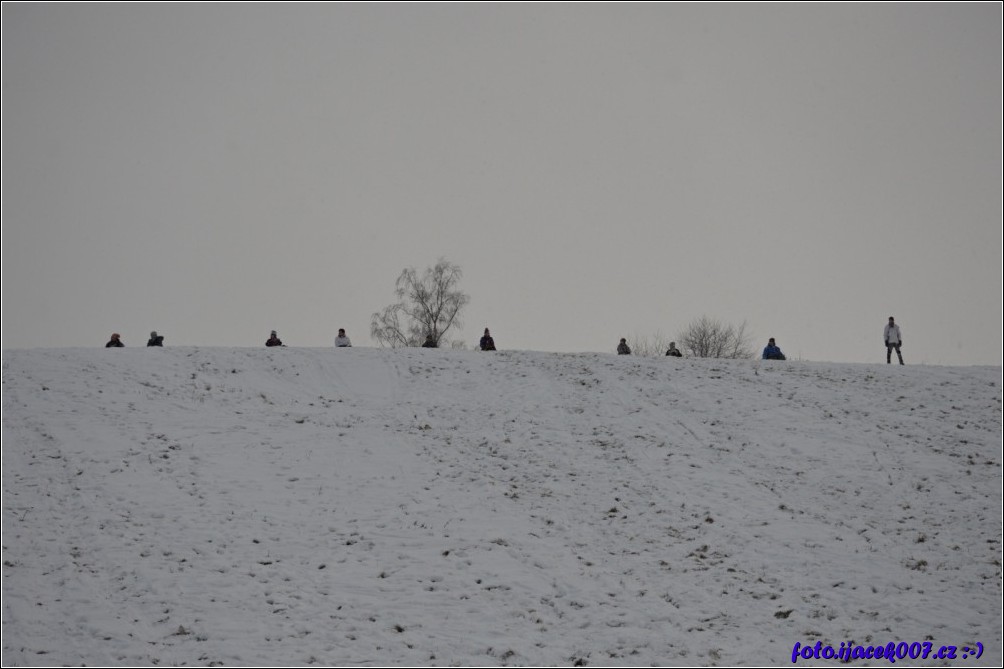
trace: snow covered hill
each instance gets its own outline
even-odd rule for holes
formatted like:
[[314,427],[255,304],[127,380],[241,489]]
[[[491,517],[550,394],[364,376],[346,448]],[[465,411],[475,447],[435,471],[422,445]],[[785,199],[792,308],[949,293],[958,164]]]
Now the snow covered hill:
[[[794,646],[884,645],[890,642],[984,650],[968,666],[1001,664],[1001,369],[640,358],[602,354],[486,353],[442,350],[129,348],[4,351],[3,362],[3,665],[791,665]],[[798,658],[798,663],[831,666],[835,661]],[[927,658],[926,667],[961,663]]]

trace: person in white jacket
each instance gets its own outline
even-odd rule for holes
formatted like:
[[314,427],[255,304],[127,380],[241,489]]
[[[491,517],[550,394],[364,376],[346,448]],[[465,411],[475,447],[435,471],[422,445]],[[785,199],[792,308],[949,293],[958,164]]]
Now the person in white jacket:
[[891,354],[895,348],[900,364],[903,365],[904,361],[900,350],[903,342],[901,332],[899,327],[895,322],[894,317],[890,316],[887,324],[884,330],[884,338],[887,349],[887,364],[891,364]]
[[335,340],[335,347],[350,347],[352,346],[351,342],[347,336],[344,329],[338,329],[338,335]]

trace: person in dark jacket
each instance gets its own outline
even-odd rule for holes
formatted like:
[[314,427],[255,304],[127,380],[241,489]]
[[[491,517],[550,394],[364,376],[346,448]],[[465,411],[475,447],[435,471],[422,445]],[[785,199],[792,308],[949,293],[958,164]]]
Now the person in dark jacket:
[[770,338],[768,344],[763,350],[762,359],[767,360],[786,360],[785,356],[775,342],[775,338]]
[[162,347],[163,345],[164,336],[158,335],[156,331],[150,332],[150,338],[147,343],[147,347]]
[[111,336],[110,340],[105,346],[106,348],[117,347],[124,347],[124,343],[121,341],[120,334],[114,332]]
[[281,346],[285,346],[280,339],[279,339],[275,330],[272,330],[269,338],[265,344],[268,347]]
[[496,349],[494,341],[490,333],[488,328],[485,328],[483,336],[480,341],[480,350],[485,351],[495,351]]
[[437,343],[431,334],[429,334],[426,339],[422,346],[422,347],[427,348],[439,348]]
[[631,355],[631,350],[626,341],[626,338],[622,338],[619,343],[617,349],[617,353],[620,355]]
[[665,356],[678,357],[683,357],[682,353],[676,346],[675,342],[671,342]]

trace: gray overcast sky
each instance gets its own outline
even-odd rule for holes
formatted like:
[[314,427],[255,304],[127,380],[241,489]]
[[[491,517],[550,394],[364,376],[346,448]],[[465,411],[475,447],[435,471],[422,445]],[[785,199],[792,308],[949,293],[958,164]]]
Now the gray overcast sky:
[[500,349],[612,352],[620,337],[674,335],[702,314],[750,327],[758,347],[773,335],[788,356],[821,361],[883,361],[882,327],[892,314],[903,328],[907,364],[1002,364],[1002,12],[1000,2],[929,4],[3,4],[3,348],[100,346],[117,330],[128,346],[143,346],[151,329],[166,335],[166,345],[261,346],[273,327],[289,346],[331,346],[338,327],[346,328],[355,345],[371,346],[369,316],[394,301],[393,282],[404,267],[424,269],[443,256],[461,266],[471,302],[462,334],[469,346],[490,326]]

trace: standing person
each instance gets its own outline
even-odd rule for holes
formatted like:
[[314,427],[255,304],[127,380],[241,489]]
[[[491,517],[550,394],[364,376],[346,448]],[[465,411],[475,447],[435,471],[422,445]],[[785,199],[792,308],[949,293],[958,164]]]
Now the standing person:
[[104,346],[107,348],[120,347],[124,347],[124,343],[120,340],[120,334],[114,332],[111,336],[110,341]]
[[769,340],[768,345],[763,349],[762,359],[767,360],[786,360],[785,356],[775,342],[775,340],[772,336]]
[[338,335],[335,340],[335,347],[350,347],[352,346],[351,342],[347,336],[345,330],[340,328],[338,331]]
[[164,336],[159,335],[155,330],[150,333],[150,338],[145,346],[150,347],[162,347],[163,345]]
[[631,355],[631,350],[626,341],[626,338],[621,338],[617,348],[617,353],[620,355]]
[[496,350],[494,341],[490,333],[488,328],[485,328],[483,336],[480,341],[480,350],[485,351],[494,351]]
[[901,365],[905,364],[900,350],[903,342],[901,332],[899,326],[894,322],[894,317],[890,316],[887,324],[884,329],[884,338],[887,350],[887,364],[891,364],[891,355],[894,348]]
[[682,353],[676,346],[675,342],[671,342],[665,356],[678,357],[683,357]]
[[265,344],[268,347],[281,346],[285,346],[280,339],[279,339],[275,330],[272,330],[268,339]]

